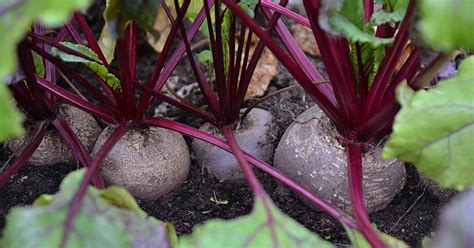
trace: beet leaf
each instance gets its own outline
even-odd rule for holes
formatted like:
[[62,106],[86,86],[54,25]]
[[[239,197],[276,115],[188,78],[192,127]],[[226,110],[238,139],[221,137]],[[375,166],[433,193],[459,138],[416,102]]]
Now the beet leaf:
[[439,82],[438,86],[427,91],[421,91],[415,92],[405,84],[399,85],[397,98],[402,107],[396,118],[391,137],[385,148],[384,155],[385,159],[394,156],[416,165],[419,171],[443,187],[449,187],[457,190],[461,190],[474,184],[474,152],[474,143],[474,103],[473,99],[474,93],[474,57],[468,57],[460,66],[458,76]]
[[[164,223],[146,215],[138,206],[132,196],[125,190],[116,186],[103,190],[98,190],[89,186],[76,218],[74,219],[73,226],[69,240],[61,247],[171,247],[175,245],[177,239],[174,229],[170,224]],[[61,184],[59,192],[53,196],[41,196],[33,207],[18,207],[12,210],[8,217],[8,223],[5,229],[3,240],[0,244],[5,248],[22,247],[60,247],[61,242],[62,224],[65,220],[69,202],[85,174],[85,170],[79,170],[68,175]]]
[[[191,235],[180,238],[179,247],[279,247],[319,247],[324,248],[335,247],[330,243],[320,238],[292,219],[281,212],[273,203],[269,202],[270,209],[265,209],[264,204],[261,199],[256,199],[253,211],[248,215],[231,220],[211,220],[200,226],[196,227]],[[268,219],[268,214],[271,214],[272,220]]]
[[374,47],[391,44],[394,40],[390,38],[380,38],[375,36],[372,22],[365,25],[364,18],[364,8],[362,1],[344,0],[333,1],[339,4],[329,3],[329,1],[322,1],[323,5],[321,7],[323,11],[320,15],[320,23],[325,30],[335,35],[342,35],[353,42],[358,42],[369,43]]
[[5,84],[0,81],[0,117],[1,115],[0,122],[0,142],[4,140],[9,137],[22,134],[24,132],[22,126],[22,120],[23,120],[22,116],[16,109],[12,101],[11,95],[8,89]]
[[472,34],[472,28],[474,25],[474,15],[471,13],[474,8],[474,1],[470,0],[422,0],[420,6],[423,18],[421,22],[421,30],[425,40],[429,44],[433,47],[448,52],[457,48],[474,49],[474,40]]
[[119,91],[121,88],[120,80],[113,74],[109,72],[107,68],[101,63],[97,54],[87,47],[81,45],[68,42],[61,42],[61,44],[83,54],[95,60],[92,61],[70,54],[63,52],[56,48],[53,48],[52,51],[53,55],[58,56],[62,61],[69,62],[82,63],[95,73],[107,83],[113,90]]

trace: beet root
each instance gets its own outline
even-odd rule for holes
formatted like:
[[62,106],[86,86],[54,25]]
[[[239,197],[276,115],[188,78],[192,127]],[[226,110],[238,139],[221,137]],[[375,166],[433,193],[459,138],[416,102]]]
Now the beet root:
[[[269,134],[273,117],[270,113],[262,109],[254,108],[234,131],[235,137],[241,149],[246,152],[266,162],[270,162],[273,148],[272,143],[269,139]],[[241,181],[245,178],[234,155],[212,145],[197,139],[194,139],[192,146],[196,159],[200,165],[217,178],[222,181]],[[200,130],[222,138],[224,134],[210,123],[205,123]]]
[[[153,201],[179,187],[186,179],[189,173],[191,160],[189,150],[183,136],[179,133],[160,128],[151,127],[140,130],[129,130],[122,138],[121,137],[102,162],[101,171],[106,183],[110,185],[119,185],[125,187],[134,196],[147,201]],[[96,154],[102,145],[111,134],[115,128],[107,127],[99,137],[92,153]]]
[[[301,114],[288,128],[281,139],[276,150],[274,160],[274,166],[301,184],[310,191],[324,200],[338,207],[348,213],[352,213],[347,173],[347,161],[345,149],[341,147],[336,139],[336,131],[319,107],[313,106]],[[363,180],[364,202],[369,213],[383,210],[403,188],[406,181],[406,172],[404,164],[400,160],[393,159],[385,161],[381,159],[383,149],[381,145],[371,148],[367,153],[363,154]]]
[[[88,151],[91,151],[97,139],[102,130],[93,116],[73,106],[64,104],[60,106],[60,114],[68,124]],[[47,131],[45,136],[36,150],[31,157],[28,162],[35,165],[39,166],[65,162],[71,162],[75,160],[74,154],[69,149],[57,131],[53,129]],[[18,155],[20,150],[22,149],[33,136],[33,127],[26,127],[26,134],[19,137],[15,137],[5,141],[5,146],[12,152]]]

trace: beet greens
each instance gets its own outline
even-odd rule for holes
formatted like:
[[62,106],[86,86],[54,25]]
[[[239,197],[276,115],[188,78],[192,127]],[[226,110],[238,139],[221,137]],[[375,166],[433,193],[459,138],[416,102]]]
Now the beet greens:
[[[83,15],[78,10],[57,30],[48,29],[49,25],[63,22],[65,17],[52,21],[37,13],[28,13],[28,26],[18,27],[8,50],[17,45],[18,69],[12,74],[14,52],[8,51],[8,68],[0,71],[0,78],[12,73],[6,82],[18,106],[25,114],[26,124],[33,126],[32,137],[17,157],[0,176],[0,188],[26,163],[40,144],[49,128],[54,128],[86,170],[67,177],[56,196],[35,207],[44,207],[36,217],[45,217],[48,209],[63,212],[61,216],[55,216],[61,235],[55,235],[54,245],[65,247],[78,237],[76,220],[84,217],[85,212],[109,211],[116,224],[128,229],[122,208],[132,210],[136,215],[130,219],[146,223],[145,231],[160,227],[160,241],[171,247],[177,246],[175,234],[168,229],[163,231],[165,224],[142,220],[144,215],[129,194],[118,189],[106,189],[99,171],[102,162],[117,141],[130,130],[158,126],[202,140],[232,153],[237,160],[255,196],[254,209],[249,216],[233,221],[224,222],[212,220],[197,229],[199,233],[180,239],[180,245],[207,245],[223,244],[273,246],[307,245],[313,247],[332,246],[280,212],[273,204],[255,175],[251,165],[257,167],[342,223],[351,237],[364,237],[372,247],[386,247],[397,241],[373,228],[363,203],[362,180],[362,155],[373,143],[390,134],[395,120],[394,137],[389,141],[384,157],[396,156],[418,165],[429,177],[445,186],[463,189],[474,183],[471,178],[445,179],[437,169],[446,165],[440,162],[435,169],[419,159],[420,153],[408,154],[403,149],[422,150],[434,158],[433,151],[425,151],[429,144],[405,145],[412,131],[405,124],[424,112],[415,106],[419,102],[429,107],[431,101],[450,108],[461,105],[468,109],[456,108],[456,125],[448,121],[449,130],[439,130],[421,133],[436,142],[446,136],[458,142],[454,145],[447,143],[450,153],[452,146],[457,157],[465,155],[473,145],[459,149],[472,134],[472,90],[471,59],[467,59],[450,85],[442,85],[437,89],[428,89],[433,77],[448,59],[451,51],[462,45],[472,50],[472,39],[465,39],[461,31],[452,32],[459,38],[454,42],[443,40],[440,54],[424,68],[421,63],[421,48],[414,47],[407,59],[403,59],[405,48],[413,46],[410,37],[416,0],[382,1],[339,1],[303,0],[307,18],[286,9],[287,0],[281,0],[278,4],[271,1],[205,0],[196,5],[194,0],[109,1],[104,15],[110,36],[115,40],[116,63],[112,63],[109,51],[103,50]],[[264,48],[269,48],[330,119],[340,135],[337,140],[346,149],[348,164],[348,179],[354,218],[322,200],[270,165],[242,151],[234,136],[234,130],[245,117],[240,111],[244,103],[244,97]],[[69,125],[59,114],[59,103],[67,103],[80,109],[116,128],[93,158]],[[137,80],[137,36],[140,28],[157,35],[152,26],[160,5],[171,23],[171,28],[151,74],[145,82]],[[161,90],[180,61],[186,55],[207,106],[195,106],[183,100],[166,95]],[[147,112],[155,101],[167,102],[212,124],[224,133],[224,140],[181,123],[162,117],[148,117]],[[328,76],[325,80],[297,44],[281,19],[284,15],[310,28],[314,33]],[[206,29],[210,43],[207,55],[214,76],[207,77],[202,67],[203,59],[196,58],[191,46],[194,37],[200,29]],[[0,137],[19,133],[20,129],[13,124],[20,120],[11,109],[2,110],[11,101],[0,83],[0,112],[5,116],[13,116]],[[15,17],[23,6],[35,5],[30,1],[11,1],[0,6],[0,30],[5,30],[7,23],[2,17]],[[454,162],[463,169],[452,169],[453,177],[465,174],[473,160],[469,157]],[[86,92],[87,97],[59,85],[58,75]],[[89,80],[71,68],[71,63],[82,63],[94,76]],[[46,6],[45,10],[65,7],[62,17],[71,9],[84,8],[87,1],[77,1],[75,6]],[[433,29],[427,21],[425,27],[427,39],[433,44]],[[11,230],[7,228],[5,244],[12,245]],[[444,101],[434,101],[435,94],[448,94]],[[226,237],[232,232],[232,240],[213,237],[220,232]],[[256,35],[259,40],[251,54],[252,40]],[[90,203],[91,198],[100,203],[96,210]],[[112,234],[112,239],[132,231]],[[187,15],[197,9],[196,15],[190,20]],[[14,222],[24,219],[18,211]],[[468,132],[463,136],[456,135],[459,130]],[[428,0],[423,0],[425,13]],[[416,127],[426,128],[417,121]],[[394,119],[402,106],[401,115]],[[462,7],[468,9],[467,0]],[[118,201],[113,202],[105,194]],[[135,239],[137,232],[129,237]],[[434,111],[431,116],[441,113]]]

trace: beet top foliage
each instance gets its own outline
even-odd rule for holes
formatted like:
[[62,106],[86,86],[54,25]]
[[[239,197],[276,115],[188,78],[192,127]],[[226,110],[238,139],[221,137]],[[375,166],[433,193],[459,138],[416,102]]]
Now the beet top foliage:
[[[55,128],[86,170],[73,173],[64,180],[59,193],[53,196],[45,195],[36,201],[33,208],[17,208],[10,214],[2,243],[4,247],[34,246],[39,247],[73,247],[96,246],[104,247],[211,246],[294,247],[333,247],[330,243],[321,239],[279,211],[272,203],[251,169],[252,164],[275,178],[338,220],[345,226],[354,245],[381,247],[404,244],[373,228],[364,207],[362,196],[362,154],[368,147],[393,131],[384,153],[387,158],[394,156],[416,165],[422,173],[442,186],[460,190],[473,185],[474,93],[474,59],[469,57],[462,62],[456,76],[433,87],[431,82],[452,51],[461,48],[468,53],[474,46],[471,30],[474,21],[470,12],[474,7],[472,1],[433,0],[321,1],[303,0],[308,19],[284,8],[288,1],[199,1],[142,1],[110,0],[105,13],[110,41],[115,47],[117,67],[111,65],[113,51],[102,48],[80,12],[70,12],[88,7],[88,0],[34,2],[9,0],[0,3],[0,31],[4,34],[0,39],[0,52],[2,59],[0,93],[0,140],[21,133],[21,115],[12,106],[11,93],[28,122],[34,126],[34,134],[18,157],[0,175],[0,186],[4,185],[21,167],[35,151],[49,127]],[[148,218],[126,191],[118,187],[104,189],[104,183],[98,172],[101,162],[118,139],[129,130],[148,126],[164,127],[200,139],[232,152],[237,159],[255,195],[255,207],[250,215],[229,221],[213,220],[195,229],[192,235],[178,240],[171,225]],[[340,134],[339,142],[347,151],[351,199],[354,218],[323,201],[271,166],[241,151],[232,131],[240,121],[240,108],[257,63],[265,47],[269,48],[331,120]],[[58,101],[71,104],[117,127],[95,156],[91,157],[68,125],[58,114]],[[142,28],[155,35],[153,24],[159,5],[162,5],[171,23],[171,29],[151,75],[145,83],[137,79],[136,61],[137,29]],[[186,52],[208,110],[168,96],[159,92]],[[165,101],[212,123],[224,133],[225,140],[162,117],[148,117],[144,114],[154,100]],[[283,14],[311,28],[317,41],[329,79],[325,80],[300,49],[281,20]],[[205,30],[210,40],[210,52],[215,78],[207,79],[191,49],[192,39],[200,29]],[[84,99],[56,84],[57,73],[65,74],[75,84],[89,92],[91,99]],[[94,75],[96,80],[92,83],[70,68],[70,63],[83,63]],[[420,55],[426,45],[439,51],[438,56],[422,68]],[[257,36],[259,41],[253,53],[249,53],[252,36]],[[407,58],[402,59],[404,50],[409,44],[416,45]],[[422,42],[411,39],[409,34],[421,30]],[[271,34],[278,33],[278,41]]]

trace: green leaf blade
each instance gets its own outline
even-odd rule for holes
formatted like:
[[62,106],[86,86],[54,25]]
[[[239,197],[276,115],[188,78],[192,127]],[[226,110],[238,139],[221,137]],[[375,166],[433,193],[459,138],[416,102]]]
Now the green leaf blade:
[[392,1],[385,3],[387,7],[388,8],[393,5],[393,9],[388,11],[388,12],[383,10],[374,12],[371,18],[371,22],[375,25],[388,24],[394,25],[395,23],[400,22],[402,21],[406,13],[406,11],[408,7],[409,1],[407,0],[399,0],[395,1]]
[[198,57],[199,62],[205,65],[209,65],[213,63],[213,59],[211,51],[206,49],[202,51],[197,54],[197,59]]
[[88,68],[94,72],[110,86],[114,90],[119,91],[121,88],[121,83],[119,79],[113,74],[109,72],[107,68],[100,62],[97,54],[92,51],[92,50],[85,46],[68,42],[61,42],[61,44],[78,52],[87,56],[93,60],[93,61],[80,57],[60,51],[59,49],[55,48],[52,49],[53,55],[58,56],[62,60],[66,62],[81,63],[88,67]]
[[268,204],[273,222],[268,222],[267,213],[262,199],[256,199],[254,208],[251,214],[232,220],[211,220],[200,226],[194,228],[192,235],[180,238],[179,247],[277,247],[333,247],[332,244],[320,238],[313,233],[303,227],[297,222],[280,212],[276,206],[268,199]]
[[[420,172],[441,186],[461,190],[474,184],[474,142],[474,85],[474,70],[466,70],[461,67],[458,76],[441,82],[436,88],[426,91],[415,92],[411,98],[400,95],[400,91],[410,92],[406,85],[398,89],[399,93],[398,99],[402,102],[402,109],[397,116],[393,128],[392,136],[384,151],[384,159],[395,156],[405,161],[415,164]],[[465,60],[474,60],[473,56]]]
[[338,32],[348,38],[351,42],[355,42],[368,43],[375,47],[384,46],[393,43],[394,39],[392,38],[381,38],[377,37],[373,34],[369,33],[358,27],[346,17],[343,15],[338,13],[334,13],[330,19],[330,23],[334,28]]
[[[65,247],[115,247],[119,248],[138,247],[162,247],[166,244],[175,245],[177,237],[173,227],[169,224],[135,213],[138,211],[129,211],[130,207],[137,203],[129,198],[130,194],[123,189],[119,190],[115,187],[109,190],[98,190],[90,186],[83,199],[79,211],[73,221],[72,229]],[[71,173],[66,177],[61,185],[60,190],[52,199],[43,197],[36,206],[28,207],[15,207],[7,217],[7,225],[5,229],[3,238],[0,243],[2,248],[30,247],[46,248],[58,247],[62,239],[64,223],[68,212],[69,204],[83,177],[84,169]],[[123,204],[124,208],[116,207]]]
[[457,48],[474,49],[474,38],[472,34],[472,28],[474,25],[474,17],[473,13],[474,7],[474,1],[470,0],[422,0],[420,4],[422,19],[420,26],[422,34],[426,42],[432,47],[442,51],[449,52]]
[[34,62],[36,72],[40,77],[44,77],[45,73],[45,68],[43,62],[43,61],[40,55],[35,52],[32,52],[32,55]]
[[[0,142],[1,142],[12,136],[21,135],[24,131],[22,125],[23,118],[19,111],[16,108],[13,103],[11,95],[6,85],[0,82],[0,117],[1,115],[0,122]],[[0,79],[2,76],[0,73]]]
[[115,206],[120,208],[129,210],[138,214],[141,216],[147,216],[147,214],[140,208],[138,204],[130,193],[124,188],[117,186],[112,186],[100,191],[100,194],[101,198],[105,200],[109,203]]
[[334,35],[342,35],[352,42],[367,43],[374,47],[385,46],[393,43],[394,39],[392,38],[382,38],[376,37],[371,22],[366,24],[364,21],[364,9],[362,1],[344,0],[335,0],[333,1],[323,1],[322,10],[320,16],[320,25],[330,33]]

